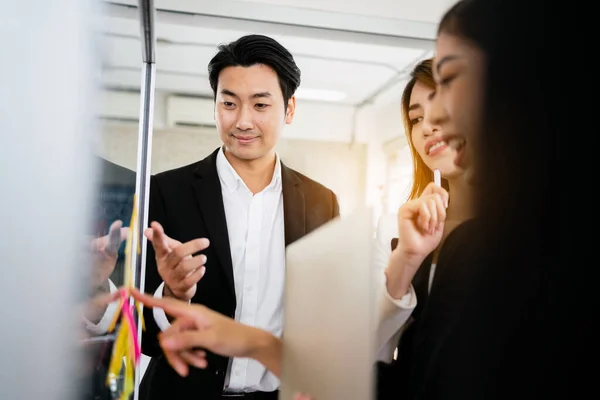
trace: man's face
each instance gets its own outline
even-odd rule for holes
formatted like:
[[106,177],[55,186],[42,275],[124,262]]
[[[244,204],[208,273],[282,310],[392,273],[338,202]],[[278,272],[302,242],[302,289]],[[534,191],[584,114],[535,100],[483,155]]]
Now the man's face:
[[234,66],[223,69],[219,74],[215,106],[215,119],[218,132],[229,154],[241,160],[250,161],[260,159],[273,153],[274,148],[285,125],[292,123],[295,107],[295,97],[290,99],[286,108],[276,72],[268,66],[261,64],[257,64],[249,67]]

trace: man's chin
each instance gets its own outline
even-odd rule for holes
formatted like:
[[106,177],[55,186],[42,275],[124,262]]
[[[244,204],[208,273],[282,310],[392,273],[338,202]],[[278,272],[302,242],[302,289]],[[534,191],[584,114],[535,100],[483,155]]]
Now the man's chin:
[[259,159],[265,156],[264,155],[263,152],[258,151],[255,149],[250,149],[246,147],[241,148],[237,146],[233,148],[229,148],[229,155],[234,157],[237,159],[245,161],[251,161]]

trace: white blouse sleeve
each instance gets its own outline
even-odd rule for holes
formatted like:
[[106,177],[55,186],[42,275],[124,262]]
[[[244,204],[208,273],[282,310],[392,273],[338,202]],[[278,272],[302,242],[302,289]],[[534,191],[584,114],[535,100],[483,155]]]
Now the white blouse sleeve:
[[392,298],[387,291],[386,284],[385,269],[387,268],[392,250],[391,245],[392,239],[398,237],[397,220],[396,214],[382,216],[378,223],[376,235],[372,249],[372,263],[375,275],[377,316],[376,323],[376,356],[378,361],[391,362],[403,328],[410,317],[417,303],[415,292],[411,284],[408,293],[399,299]]

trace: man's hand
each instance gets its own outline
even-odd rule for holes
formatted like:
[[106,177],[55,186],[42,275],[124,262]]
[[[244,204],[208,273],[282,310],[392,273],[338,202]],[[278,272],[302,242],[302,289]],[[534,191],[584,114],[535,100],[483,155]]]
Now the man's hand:
[[157,222],[152,222],[151,227],[146,229],[144,233],[146,237],[152,244],[154,249],[158,272],[165,283],[164,295],[177,298],[186,301],[190,301],[196,292],[197,282],[201,279],[205,272],[206,255],[201,254],[194,256],[192,255],[209,247],[209,241],[205,238],[195,239],[185,243],[172,239],[166,235],[162,226]]
[[243,324],[201,305],[187,303],[170,298],[159,299],[143,294],[132,288],[131,295],[146,306],[162,308],[168,314],[175,318],[170,327],[159,335],[159,342],[171,366],[182,376],[187,376],[189,372],[189,365],[199,368],[207,368],[206,354],[201,348],[223,356],[232,357],[247,357],[256,359],[276,374],[279,375],[281,350],[280,341],[269,333],[253,327]]
[[82,312],[86,319],[93,322],[93,323],[97,323],[102,317],[106,311],[107,307],[109,304],[118,300],[121,294],[122,288],[112,293],[108,292],[106,293],[100,293],[95,296],[91,298],[85,303],[81,306]]
[[129,233],[129,228],[123,228],[121,220],[116,220],[111,225],[107,235],[91,240],[90,245],[90,250],[92,262],[92,267],[89,291],[89,296],[92,300],[85,308],[85,315],[88,320],[96,323],[99,321],[106,310],[107,305],[93,300],[110,294],[110,286],[108,281],[110,276],[114,270],[118,259],[118,250],[122,242],[126,240]]
[[92,288],[100,287],[106,285],[109,278],[115,268],[118,257],[118,250],[122,242],[127,238],[129,231],[128,227],[122,228],[122,221],[116,220],[110,226],[108,234],[99,238],[93,239],[90,244],[90,249],[92,256],[92,271],[91,284]]

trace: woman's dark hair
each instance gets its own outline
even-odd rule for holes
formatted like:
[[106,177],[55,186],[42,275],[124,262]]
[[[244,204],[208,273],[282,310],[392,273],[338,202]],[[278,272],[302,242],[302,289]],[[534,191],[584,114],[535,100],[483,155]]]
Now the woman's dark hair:
[[528,221],[534,218],[540,221],[546,220],[553,211],[548,206],[556,194],[552,192],[551,177],[559,157],[566,157],[558,153],[558,133],[555,119],[560,113],[551,112],[558,102],[556,87],[551,83],[559,77],[557,60],[549,61],[555,45],[550,36],[552,28],[547,13],[547,2],[540,0],[522,2],[515,0],[463,0],[458,2],[447,11],[439,24],[438,35],[447,34],[459,37],[470,42],[483,52],[486,65],[485,102],[483,121],[480,138],[481,148],[475,152],[478,157],[478,182],[481,186],[479,204],[485,214],[495,215],[502,220],[504,216],[518,217]]
[[[568,264],[569,234],[564,208],[567,204],[557,184],[567,163],[568,136],[563,133],[559,136],[560,117],[566,113],[557,109],[562,100],[558,90],[560,77],[557,34],[560,26],[552,18],[557,5],[543,0],[462,0],[449,9],[440,22],[438,35],[451,35],[465,40],[482,51],[485,60],[484,101],[482,124],[474,153],[476,160],[477,204],[481,225],[469,238],[468,246],[478,253],[481,267],[478,291],[470,304],[473,310],[460,335],[478,334],[462,348],[462,357],[478,361],[484,379],[493,379],[499,397],[502,392],[518,392],[524,397],[540,397],[543,389],[550,389],[548,382],[563,383],[562,356],[558,355],[563,329],[574,329],[574,325],[552,323],[553,316],[569,314],[563,299],[579,295],[570,293],[563,279],[574,272],[560,273]],[[510,298],[509,303],[497,304],[498,297]]]
[[219,45],[217,54],[211,59],[208,65],[209,80],[215,99],[220,71],[228,67],[235,66],[248,67],[259,64],[267,65],[276,72],[286,108],[289,100],[294,94],[301,82],[301,72],[297,65],[291,53],[277,41],[269,37],[262,35],[247,35],[229,43]]

